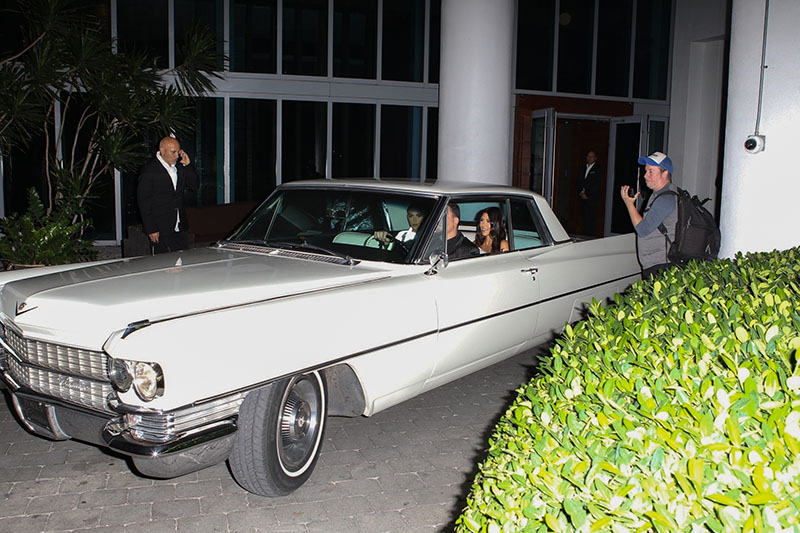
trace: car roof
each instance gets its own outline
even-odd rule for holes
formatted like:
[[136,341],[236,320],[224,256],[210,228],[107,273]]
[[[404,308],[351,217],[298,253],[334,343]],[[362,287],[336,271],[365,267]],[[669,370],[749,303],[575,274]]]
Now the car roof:
[[335,188],[362,188],[400,192],[412,192],[449,195],[456,194],[483,194],[540,196],[534,192],[514,187],[486,183],[438,180],[431,182],[423,182],[407,180],[345,179],[316,179],[295,181],[281,185],[280,189],[287,189],[317,187],[321,186]]

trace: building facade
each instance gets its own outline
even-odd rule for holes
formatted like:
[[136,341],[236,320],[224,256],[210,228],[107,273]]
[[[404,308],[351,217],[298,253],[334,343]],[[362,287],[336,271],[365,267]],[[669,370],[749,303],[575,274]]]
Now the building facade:
[[[204,205],[263,200],[279,183],[308,178],[456,179],[460,176],[440,176],[440,143],[454,133],[439,129],[441,34],[452,30],[464,0],[106,0],[98,3],[120,51],[132,47],[149,50],[166,69],[182,62],[180,41],[190,22],[199,21],[217,34],[218,50],[230,59],[213,93],[196,101],[194,136],[180,140],[200,173],[202,185],[192,203]],[[598,235],[631,230],[625,213],[614,201],[620,185],[637,181],[636,156],[656,150],[669,150],[670,104],[677,0],[505,0],[513,11],[510,45],[512,69],[507,182],[545,194],[568,229],[578,231],[576,188],[587,151],[594,151],[604,171],[603,198],[592,233]],[[137,223],[135,199],[136,175],[116,173],[91,213],[98,241],[121,242],[128,226]],[[11,179],[7,164],[4,177],[4,211],[17,211],[20,183]],[[492,0],[467,0],[488,5]]]

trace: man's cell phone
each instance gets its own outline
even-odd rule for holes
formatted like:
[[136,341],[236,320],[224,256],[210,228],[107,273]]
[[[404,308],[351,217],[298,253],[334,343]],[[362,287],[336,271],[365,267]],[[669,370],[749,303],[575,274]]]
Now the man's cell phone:
[[177,162],[183,162],[183,153],[179,153],[178,155]]
[[636,194],[636,193],[635,189],[631,186],[632,187],[629,187],[627,192],[629,197],[633,198]]

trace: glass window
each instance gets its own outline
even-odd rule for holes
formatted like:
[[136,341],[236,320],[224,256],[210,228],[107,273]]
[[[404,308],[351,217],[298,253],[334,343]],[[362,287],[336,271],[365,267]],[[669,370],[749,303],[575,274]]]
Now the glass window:
[[666,119],[649,119],[648,138],[648,148],[647,153],[652,153],[657,151],[666,152]]
[[559,18],[558,55],[558,67],[557,90],[561,92],[591,94],[592,65],[594,22],[594,0],[561,0]]
[[543,115],[541,116],[534,116],[532,120],[531,141],[530,180],[530,190],[542,195],[544,194],[545,155],[547,150],[547,117]]
[[333,76],[340,77],[376,79],[377,40],[377,3],[372,0],[335,0],[334,6],[333,65]]
[[6,58],[17,54],[24,49],[23,40],[23,31],[22,29],[25,24],[25,20],[20,12],[16,9],[12,9],[10,5],[0,8],[0,57]]
[[441,19],[441,0],[430,0],[429,49],[428,81],[431,83],[439,83],[440,58],[440,45],[441,33],[440,29]]
[[535,248],[546,244],[545,236],[541,231],[534,215],[535,207],[528,201],[512,199],[510,203],[511,207],[511,226],[510,245],[512,250],[519,250]]
[[353,177],[374,177],[375,111],[375,105],[365,104],[335,103],[333,107],[332,170],[332,177],[336,178]]
[[[175,52],[176,64],[182,64],[185,56],[183,44],[185,32],[196,22],[216,36],[216,50],[220,57],[223,52],[223,0],[175,0],[175,29],[176,41]],[[218,69],[222,70],[221,60]]]
[[599,0],[600,4],[599,12],[597,57],[595,94],[601,95],[626,97],[629,93],[632,8],[633,0]]
[[169,52],[168,37],[168,0],[117,0],[117,27],[118,47],[121,52],[140,51],[145,51],[153,57],[158,57],[157,64],[159,68],[168,69]]
[[270,73],[276,73],[277,21],[277,13],[276,0],[232,0],[230,6],[231,29],[230,34],[230,67],[231,71]]
[[436,180],[438,171],[438,108],[432,107],[428,107],[428,114],[427,150],[426,167],[426,180]]
[[230,168],[232,194],[231,201],[262,201],[276,187],[276,100],[242,99],[231,99],[231,114],[232,120],[230,144],[232,150]]
[[222,98],[198,98],[190,100],[193,104],[194,124],[190,134],[186,135],[179,139],[182,148],[187,152],[198,174],[200,185],[194,200],[186,199],[187,205],[215,205],[224,203],[223,142],[223,108],[224,102]]
[[425,7],[425,0],[384,0],[383,7],[382,73],[381,79],[418,82],[423,82],[424,50]]
[[304,179],[321,178],[325,177],[326,167],[326,147],[327,107],[325,102],[284,101],[282,108],[282,181],[286,182]]
[[251,245],[261,245],[298,253],[311,253],[337,257],[343,262],[350,263],[352,259],[380,261],[395,263],[410,263],[435,223],[433,212],[436,198],[396,193],[387,190],[361,191],[344,188],[320,187],[295,190],[285,190],[278,192],[256,210],[233,236],[232,240],[242,240]]
[[671,29],[671,0],[651,0],[646,2],[638,2],[637,7],[633,97],[662,100],[666,100],[670,37]]
[[545,0],[541,1],[518,1],[517,32],[517,59],[516,72],[517,78],[516,85],[518,89],[552,91],[553,85],[554,22],[556,0]]
[[283,7],[283,61],[282,70],[283,74],[318,76],[327,76],[327,37],[328,33],[327,0],[284,0]]
[[421,136],[421,129],[422,107],[416,107],[384,105],[381,109],[381,124],[380,177],[389,178],[410,178],[418,180],[420,176]]

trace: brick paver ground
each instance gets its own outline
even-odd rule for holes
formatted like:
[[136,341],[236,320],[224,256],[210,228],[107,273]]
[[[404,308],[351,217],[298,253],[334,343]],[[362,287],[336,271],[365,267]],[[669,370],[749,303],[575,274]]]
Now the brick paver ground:
[[273,499],[248,494],[233,481],[226,464],[171,480],[155,480],[132,474],[125,459],[93,446],[71,441],[50,441],[27,433],[16,420],[6,393],[0,403],[0,532],[14,533],[71,531],[152,532],[174,531],[205,532],[394,532],[451,531],[465,500],[478,463],[484,456],[488,436],[514,396],[514,390],[534,374],[537,351],[530,351],[367,418],[330,418],[319,462],[309,481],[292,495]]

